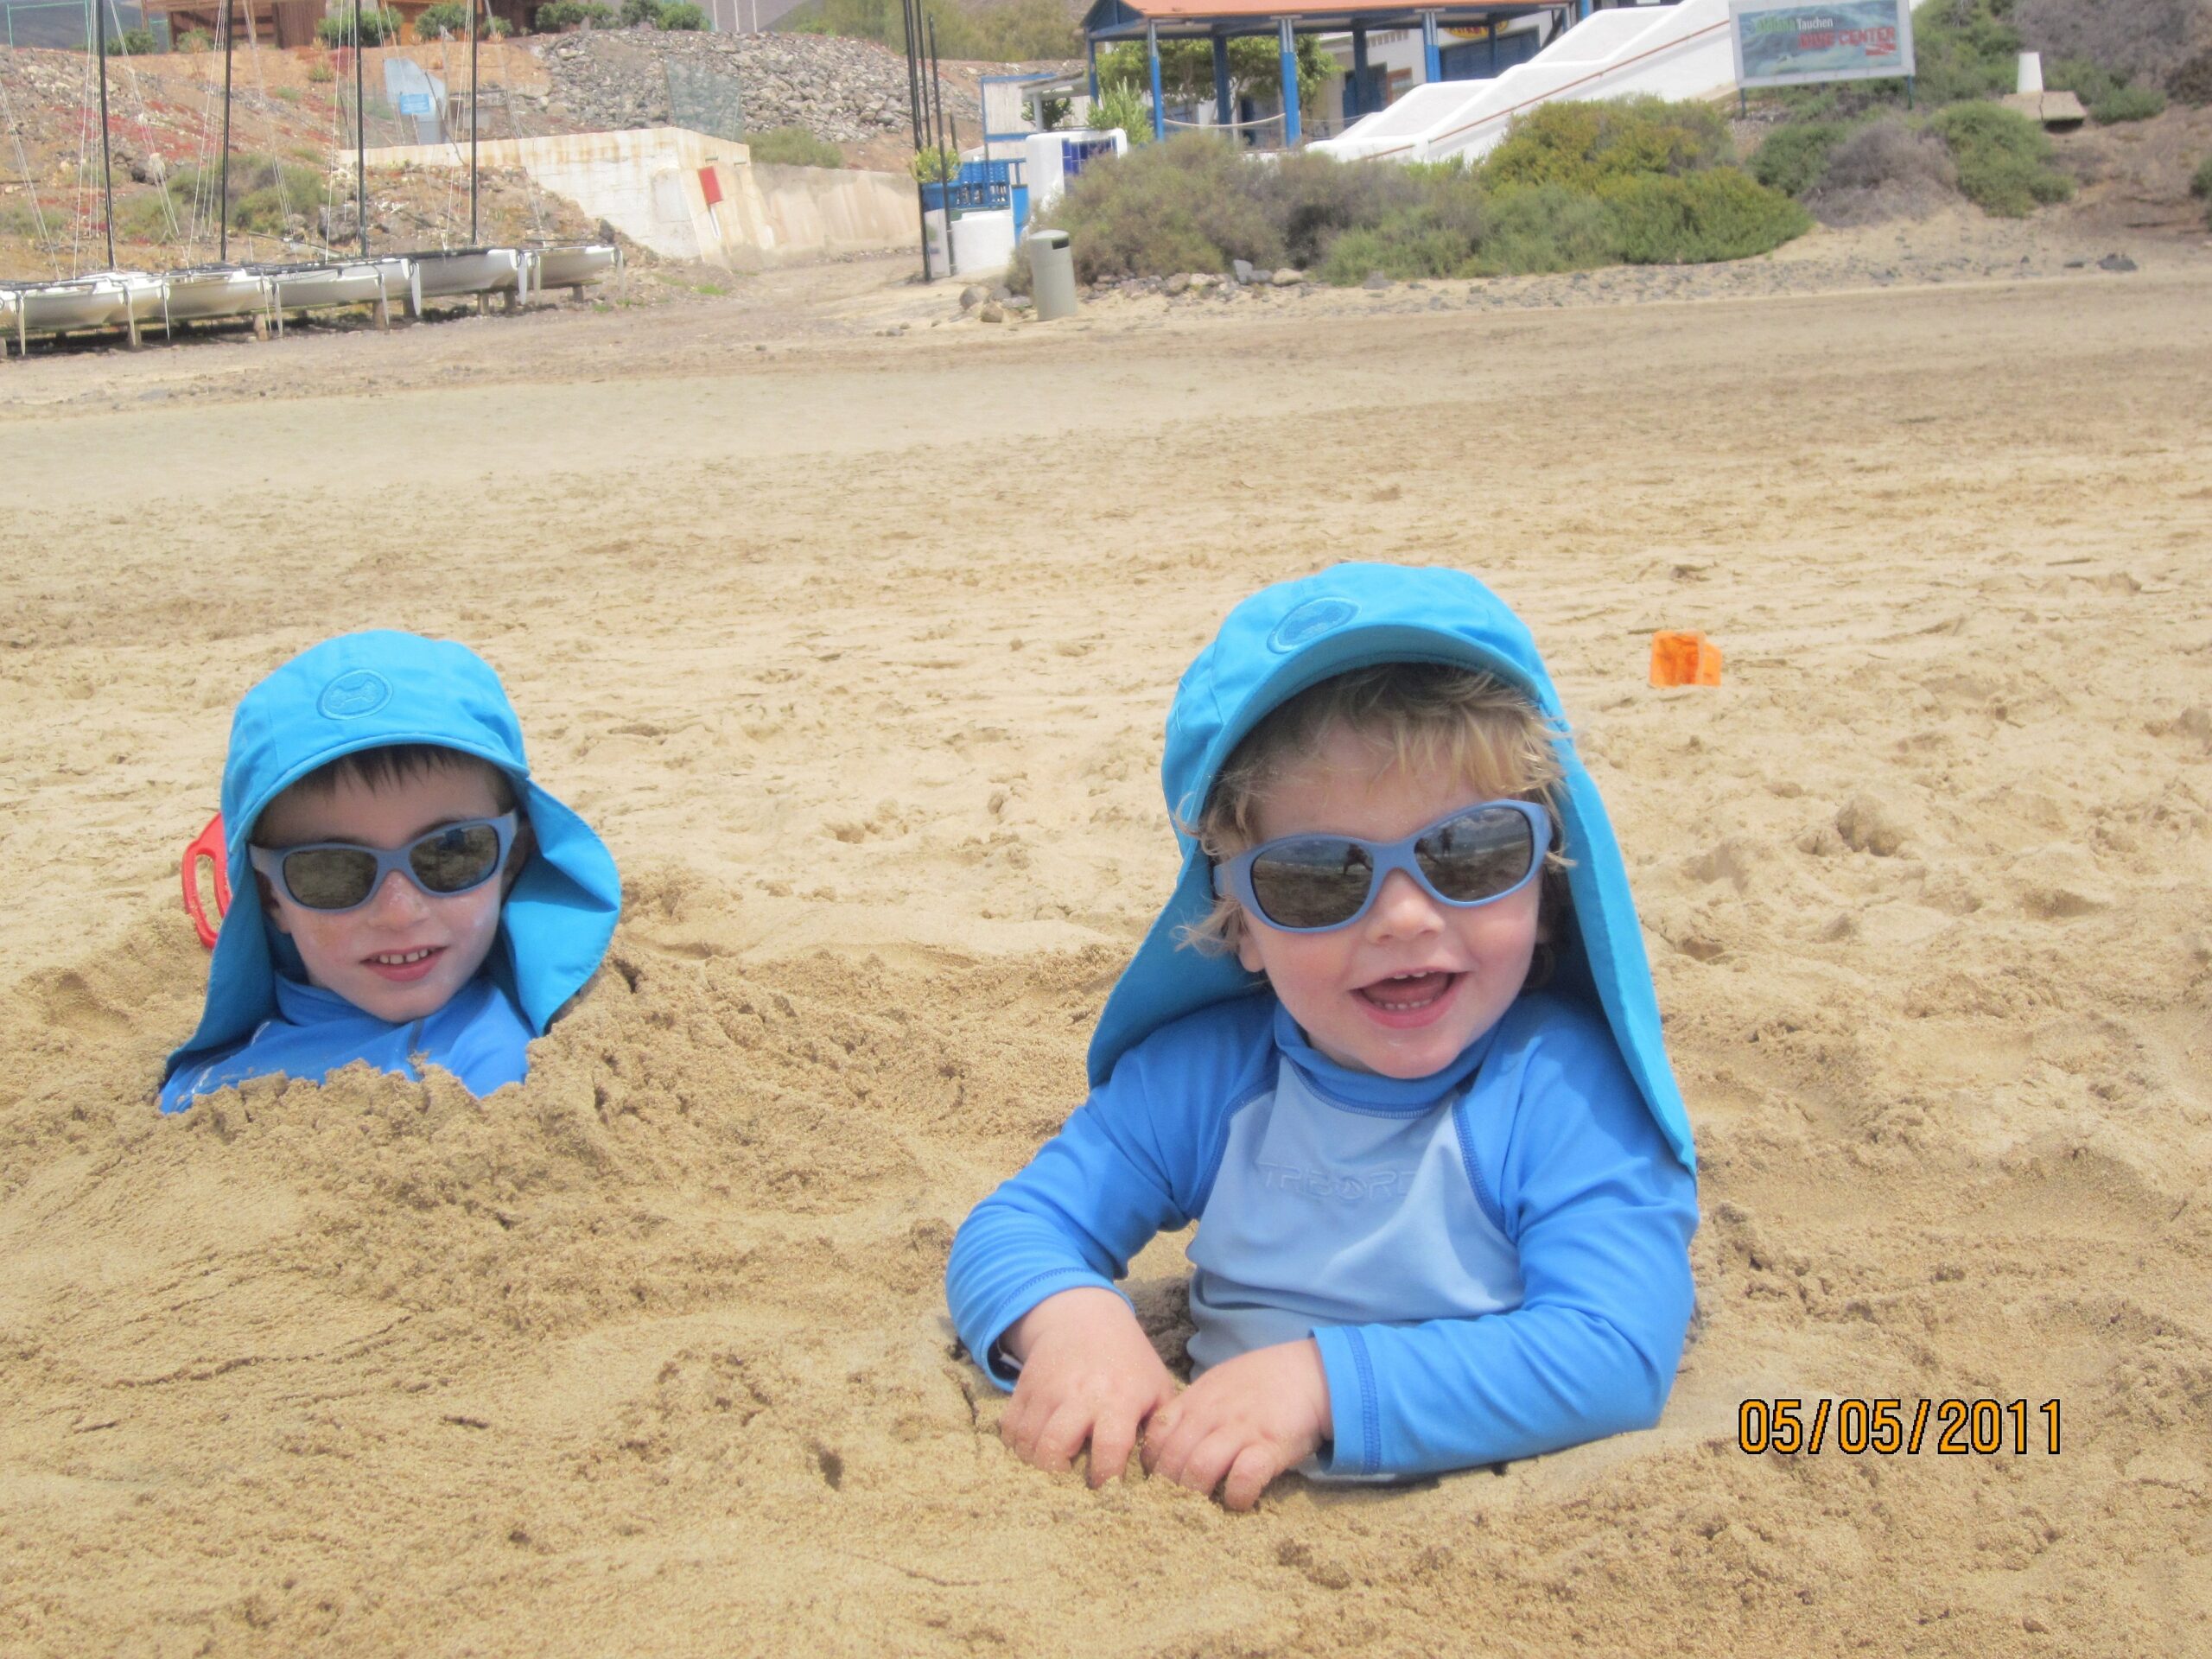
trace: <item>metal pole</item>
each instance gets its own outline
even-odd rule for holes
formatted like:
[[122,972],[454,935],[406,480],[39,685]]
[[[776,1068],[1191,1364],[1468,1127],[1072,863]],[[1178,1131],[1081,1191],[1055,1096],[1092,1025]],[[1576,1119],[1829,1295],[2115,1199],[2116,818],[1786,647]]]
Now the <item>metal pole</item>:
[[231,156],[230,130],[231,126],[234,25],[234,9],[231,0],[224,0],[221,24],[224,43],[225,61],[222,152],[219,169],[219,260],[227,263],[228,185]]
[[106,77],[106,39],[104,0],[93,0],[99,79],[102,162],[105,207],[107,266],[111,271],[117,267],[114,244],[111,165],[108,125],[108,94]]
[[[353,45],[356,74],[357,137],[357,216],[359,251],[365,257],[368,252],[368,232],[365,202],[365,118],[364,54],[362,41],[361,0],[353,0]],[[250,7],[253,0],[246,0]]]
[[[473,248],[479,245],[479,213],[478,89],[479,41],[478,0],[471,0],[469,15],[470,44],[470,118],[471,133],[470,153],[470,229],[469,245]],[[482,0],[483,4],[488,6],[489,0]]]
[[1164,98],[1162,86],[1162,73],[1159,56],[1156,22],[1147,22],[1146,35],[1149,83],[1152,103],[1152,125],[1154,142],[1163,140],[1165,137]]
[[1289,16],[1280,19],[1280,48],[1286,149],[1296,149],[1300,142],[1302,134],[1297,73],[1298,67],[1294,21]]
[[[944,94],[933,17],[925,22],[931,67],[931,78],[935,92],[937,122],[940,151],[948,166],[956,167],[957,126],[950,127],[950,142],[947,142],[948,120],[944,105]],[[953,236],[952,180],[950,176],[943,181],[943,192],[948,274],[957,277],[958,270]],[[922,0],[915,0],[918,12],[922,10]]]
[[950,152],[957,150],[957,121],[949,116],[945,109],[939,58],[933,17],[927,20],[927,35],[936,103],[940,144]]
[[910,119],[914,144],[918,155],[924,146],[919,71],[918,62],[918,31],[914,24],[913,13],[916,0],[902,0],[902,29],[905,38],[909,85]]
[[[1212,36],[1211,51],[1217,124],[1225,129],[1232,128],[1234,112],[1232,107],[1227,38],[1217,31]],[[1355,40],[1364,38],[1356,35]]]
[[[917,0],[902,0],[902,32],[906,49],[909,85],[910,124],[918,162],[925,147],[921,109],[921,87],[918,56],[918,31],[914,26],[913,13]],[[927,185],[917,173],[916,183],[924,279],[925,283],[934,280],[927,234]]]

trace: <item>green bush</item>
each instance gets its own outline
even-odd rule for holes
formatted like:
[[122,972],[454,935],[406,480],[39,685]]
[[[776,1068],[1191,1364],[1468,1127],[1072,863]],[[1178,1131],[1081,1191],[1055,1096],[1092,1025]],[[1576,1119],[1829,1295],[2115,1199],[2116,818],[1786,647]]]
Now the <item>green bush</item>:
[[2207,227],[2212,227],[2212,156],[2208,156],[2196,169],[2191,181],[2192,194],[2207,202]]
[[1589,107],[1522,122],[1490,164],[1409,167],[1385,162],[1343,162],[1306,153],[1256,166],[1230,142],[1192,133],[1086,170],[1039,222],[1070,231],[1078,274],[1085,280],[1225,270],[1238,257],[1262,267],[1295,266],[1332,283],[1357,283],[1376,270],[1397,279],[1560,272],[1624,261],[1700,263],[1764,252],[1810,227],[1809,216],[1789,196],[1719,161],[1727,151],[1726,128],[1703,108],[1650,103]]
[[457,38],[465,36],[467,33],[469,8],[455,0],[440,0],[439,3],[429,6],[416,17],[414,25],[417,38],[425,41],[434,40],[442,34]]
[[2123,85],[2088,106],[2092,118],[2101,125],[2148,119],[2163,113],[2167,105],[2164,94],[2153,87]]
[[1841,122],[1804,122],[1787,124],[1770,131],[1753,154],[1751,164],[1753,175],[1764,185],[1792,196],[1802,196],[1820,185],[1831,152],[1848,130]]
[[840,147],[801,127],[784,127],[747,137],[751,161],[759,163],[791,165],[836,168],[845,165]]
[[669,31],[705,31],[708,27],[707,15],[702,8],[690,0],[677,0],[676,3],[664,6],[658,27]]
[[1144,94],[1128,86],[1103,86],[1098,99],[1094,100],[1089,119],[1091,129],[1098,130],[1123,130],[1132,145],[1149,144],[1154,137],[1149,105]]
[[1927,107],[2001,97],[2015,91],[2021,36],[2010,22],[2014,0],[1923,0],[1913,15],[1916,99]]
[[[1426,176],[1408,168],[1393,165],[1347,166],[1323,155],[1299,153],[1280,156],[1272,165],[1251,167],[1255,176],[1244,181],[1281,235],[1286,262],[1300,269],[1313,269],[1344,232],[1370,228],[1441,203],[1455,188],[1472,200],[1482,194],[1472,175],[1463,169],[1426,169]],[[1402,273],[1386,260],[1376,267],[1362,268],[1348,280],[1363,280],[1370,268],[1382,268],[1394,276]],[[1408,275],[1446,275],[1440,270],[1408,271]],[[1408,234],[1417,234],[1409,220],[1403,227]]]
[[[365,46],[379,46],[397,38],[401,27],[397,13],[365,6],[359,15],[359,42]],[[316,39],[326,47],[337,48],[355,44],[355,17],[350,3],[341,11],[327,15],[317,22],[315,29]]]
[[664,0],[624,0],[619,13],[620,22],[624,28],[644,26],[660,28]]
[[950,146],[929,146],[918,152],[910,161],[908,166],[910,173],[920,183],[950,182],[958,177],[961,163],[958,150]]
[[174,37],[173,47],[175,51],[186,53],[205,52],[213,49],[215,38],[210,30],[197,29],[187,29]]
[[2074,180],[2050,165],[2050,144],[2039,123],[1995,104],[1967,103],[1948,107],[1931,118],[1930,126],[1947,143],[1958,169],[1959,188],[1965,195],[1991,213],[2009,217],[2024,217],[2037,206],[2065,200],[2074,193]]
[[1609,182],[1650,173],[1680,174],[1730,161],[1733,153],[1726,118],[1709,104],[1667,102],[1647,97],[1613,100],[1565,101],[1547,104],[1515,120],[1508,134],[1483,165],[1484,175],[1497,185],[1559,184],[1577,191],[1595,192]]
[[613,8],[597,0],[555,0],[554,3],[541,7],[535,15],[535,26],[542,29],[558,29],[578,27],[603,29],[615,27],[619,16]]
[[1811,228],[1811,217],[1798,202],[1734,168],[1714,168],[1684,175],[1647,175],[1613,184],[1603,194],[1612,212],[1619,256],[1630,264],[1700,264],[1745,257],[1766,252]]
[[156,51],[156,43],[150,29],[137,28],[124,30],[110,41],[110,52],[124,55],[149,55]]
[[1224,272],[1238,257],[1269,269],[1284,263],[1285,245],[1249,188],[1255,168],[1231,143],[1203,133],[1185,133],[1084,170],[1043,219],[1070,232],[1077,275],[1082,281],[1190,271]]
[[1577,193],[1558,185],[1506,186],[1490,196],[1484,239],[1466,274],[1482,276],[1552,273],[1593,268],[1619,262],[1614,216],[1605,203],[1594,194]]
[[1348,228],[1335,236],[1314,269],[1322,281],[1339,285],[1357,284],[1375,271],[1398,279],[1459,276],[1469,273],[1485,237],[1486,194],[1471,175],[1460,185],[1439,188],[1431,181],[1427,200],[1389,211],[1376,226]]

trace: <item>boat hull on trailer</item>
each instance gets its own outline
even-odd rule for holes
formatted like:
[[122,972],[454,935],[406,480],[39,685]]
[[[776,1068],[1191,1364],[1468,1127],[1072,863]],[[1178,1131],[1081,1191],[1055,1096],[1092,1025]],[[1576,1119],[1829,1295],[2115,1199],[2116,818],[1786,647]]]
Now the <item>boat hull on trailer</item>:
[[387,270],[386,264],[404,263],[365,259],[310,265],[267,268],[264,273],[270,285],[273,306],[281,310],[304,310],[345,305],[373,303],[381,298],[404,297],[407,291],[404,276]]
[[173,273],[163,281],[162,314],[168,321],[175,322],[245,316],[265,311],[269,299],[267,279],[258,272],[245,268],[224,268]]
[[618,268],[619,251],[612,243],[548,247],[536,251],[537,274],[535,285],[540,288],[577,287],[599,281]]
[[462,296],[512,291],[525,298],[530,286],[530,257],[524,250],[506,248],[450,251],[414,255],[420,282],[420,293],[424,299]]
[[159,317],[161,283],[156,278],[138,272],[101,272],[83,276],[14,286],[12,326],[20,334],[57,334],[79,329],[109,327]]

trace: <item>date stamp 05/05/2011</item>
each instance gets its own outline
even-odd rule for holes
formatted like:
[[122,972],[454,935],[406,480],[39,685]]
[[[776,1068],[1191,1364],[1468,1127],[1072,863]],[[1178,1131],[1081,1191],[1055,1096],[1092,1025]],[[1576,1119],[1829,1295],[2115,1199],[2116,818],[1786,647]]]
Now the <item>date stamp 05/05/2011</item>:
[[1909,1407],[1901,1398],[1778,1399],[1745,1399],[1739,1407],[1738,1446],[1743,1453],[1815,1454],[1831,1450],[1848,1455],[1916,1455],[1927,1450],[1945,1456],[2060,1454],[2062,1444],[2061,1401],[2053,1398],[2036,1407],[2023,1400],[1921,1399]]

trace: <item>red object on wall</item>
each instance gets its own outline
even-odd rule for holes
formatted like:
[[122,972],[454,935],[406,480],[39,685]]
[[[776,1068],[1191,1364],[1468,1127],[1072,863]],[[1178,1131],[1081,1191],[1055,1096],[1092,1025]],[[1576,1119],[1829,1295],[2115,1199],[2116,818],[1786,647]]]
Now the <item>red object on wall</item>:
[[714,168],[709,166],[698,169],[702,190],[706,204],[710,207],[720,203],[723,197]]

